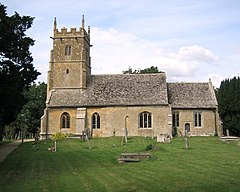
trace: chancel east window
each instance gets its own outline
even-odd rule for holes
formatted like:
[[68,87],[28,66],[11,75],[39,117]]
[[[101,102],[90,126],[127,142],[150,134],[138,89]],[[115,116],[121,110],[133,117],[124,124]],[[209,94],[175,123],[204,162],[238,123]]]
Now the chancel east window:
[[195,112],[194,115],[194,123],[195,127],[201,127],[202,125],[202,116],[201,112]]
[[64,112],[61,116],[61,128],[70,128],[70,115],[66,112]]
[[172,116],[172,121],[173,127],[179,127],[179,112],[174,112]]
[[98,113],[94,113],[92,116],[92,129],[100,129],[100,115]]
[[139,114],[139,128],[151,128],[152,126],[152,114],[148,112],[143,112]]
[[73,48],[69,45],[65,47],[65,53],[66,57],[67,55],[71,55],[72,49]]

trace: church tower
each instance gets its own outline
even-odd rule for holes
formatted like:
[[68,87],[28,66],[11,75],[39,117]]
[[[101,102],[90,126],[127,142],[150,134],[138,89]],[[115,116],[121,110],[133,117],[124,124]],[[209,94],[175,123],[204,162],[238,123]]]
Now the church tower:
[[51,50],[49,66],[48,77],[48,95],[50,90],[56,89],[69,88],[74,89],[78,89],[82,91],[86,89],[87,84],[86,80],[88,75],[91,75],[91,69],[90,46],[91,48],[90,41],[90,26],[87,33],[84,27],[84,16],[82,16],[82,24],[79,30],[72,28],[68,31],[65,27],[59,31],[57,28],[57,22],[55,17],[54,22],[53,37],[50,38],[53,39],[53,50]]

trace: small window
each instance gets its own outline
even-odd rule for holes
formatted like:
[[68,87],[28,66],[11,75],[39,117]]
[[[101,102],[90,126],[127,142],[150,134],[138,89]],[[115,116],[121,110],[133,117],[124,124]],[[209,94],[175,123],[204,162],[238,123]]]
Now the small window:
[[151,128],[152,126],[152,114],[148,112],[143,112],[139,114],[139,128]]
[[66,69],[66,74],[69,74],[69,69]]
[[201,127],[202,125],[202,116],[201,112],[195,112],[194,115],[194,123],[195,127]]
[[94,113],[92,116],[92,129],[100,129],[100,115],[98,113]]
[[65,55],[71,55],[71,50],[72,52],[71,48],[72,47],[68,45],[68,46],[65,47]]
[[179,127],[179,112],[174,112],[172,118],[172,123],[173,127]]
[[61,118],[61,128],[70,128],[70,115],[66,112],[64,112],[61,116],[60,120]]

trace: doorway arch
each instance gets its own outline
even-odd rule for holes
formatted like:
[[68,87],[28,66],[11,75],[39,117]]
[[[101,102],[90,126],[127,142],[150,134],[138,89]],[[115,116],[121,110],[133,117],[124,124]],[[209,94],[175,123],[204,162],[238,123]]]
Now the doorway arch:
[[185,123],[185,135],[190,132],[190,123]]

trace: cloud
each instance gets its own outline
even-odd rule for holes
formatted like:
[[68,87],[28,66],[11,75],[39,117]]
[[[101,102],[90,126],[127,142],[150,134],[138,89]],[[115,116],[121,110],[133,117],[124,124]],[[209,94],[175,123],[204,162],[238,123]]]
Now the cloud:
[[210,51],[209,50],[197,45],[192,45],[194,46],[182,47],[180,48],[178,53],[180,61],[181,60],[185,60],[202,62],[209,63],[215,63],[218,59],[218,57],[216,56]]
[[176,80],[182,77],[189,77],[194,78],[197,74],[201,73],[201,68],[202,64],[214,64],[218,61],[218,57],[209,50],[197,45],[186,46],[180,47],[177,51],[169,50],[168,48],[162,47],[160,43],[156,41],[145,40],[130,33],[125,33],[112,28],[105,29],[99,28],[92,28],[91,33],[91,37],[93,46],[92,53],[92,71],[99,74],[106,73],[122,73],[122,71],[127,70],[130,65],[133,69],[146,68],[152,66],[157,66],[161,71],[165,71],[170,78]]

